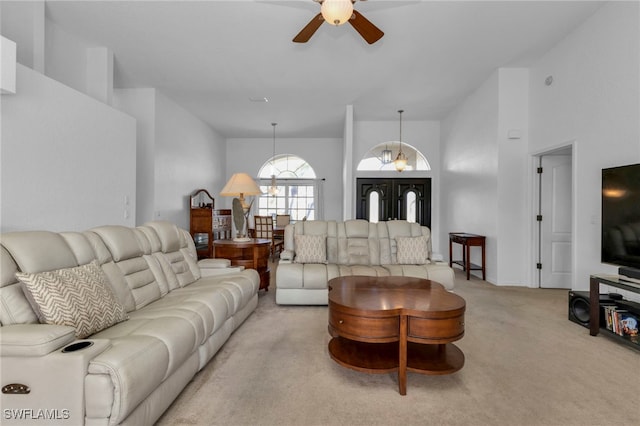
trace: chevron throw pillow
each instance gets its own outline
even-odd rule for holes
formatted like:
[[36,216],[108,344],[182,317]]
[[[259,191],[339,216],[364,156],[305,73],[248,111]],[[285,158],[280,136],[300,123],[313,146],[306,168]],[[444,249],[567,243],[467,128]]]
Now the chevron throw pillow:
[[33,309],[39,311],[38,316],[42,323],[71,326],[76,329],[76,337],[82,339],[122,321],[128,318],[125,308],[118,300],[111,287],[106,276],[95,260],[90,263],[77,267],[37,273],[16,273],[16,277],[23,283],[23,289],[28,299],[35,305]]

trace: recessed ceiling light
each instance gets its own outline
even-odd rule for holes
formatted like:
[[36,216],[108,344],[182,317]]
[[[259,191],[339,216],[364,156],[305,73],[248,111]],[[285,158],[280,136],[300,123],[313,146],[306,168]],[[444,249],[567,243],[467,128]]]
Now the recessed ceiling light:
[[252,97],[248,99],[252,102],[265,103],[269,102],[268,98],[264,97]]

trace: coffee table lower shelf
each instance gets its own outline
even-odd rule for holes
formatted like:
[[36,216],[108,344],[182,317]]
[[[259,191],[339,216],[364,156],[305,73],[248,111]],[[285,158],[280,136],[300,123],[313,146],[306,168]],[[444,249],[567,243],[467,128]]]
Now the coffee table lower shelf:
[[[379,373],[396,372],[399,368],[399,342],[379,343],[371,343],[356,341],[340,337],[333,337],[329,343],[328,347],[331,358],[339,364],[343,366],[357,371],[369,373]],[[407,370],[421,374],[430,375],[441,375],[454,373],[463,367],[465,358],[463,353],[458,347],[451,343],[441,344],[423,344],[407,342]]]

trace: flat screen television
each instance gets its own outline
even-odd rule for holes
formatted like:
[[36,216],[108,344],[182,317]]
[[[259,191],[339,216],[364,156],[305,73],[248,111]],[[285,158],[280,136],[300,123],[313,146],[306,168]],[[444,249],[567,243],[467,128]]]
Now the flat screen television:
[[640,270],[640,163],[625,166],[602,169],[602,239],[601,262],[629,268]]

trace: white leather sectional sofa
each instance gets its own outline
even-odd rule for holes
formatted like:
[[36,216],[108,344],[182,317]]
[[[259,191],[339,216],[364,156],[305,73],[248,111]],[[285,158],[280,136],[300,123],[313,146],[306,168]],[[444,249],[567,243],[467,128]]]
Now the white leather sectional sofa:
[[381,276],[408,276],[429,279],[440,283],[450,290],[454,288],[454,271],[446,264],[431,261],[432,248],[429,228],[402,220],[373,223],[357,219],[342,222],[330,221],[303,221],[288,225],[285,229],[284,250],[281,254],[276,276],[276,303],[281,304],[306,305],[326,305],[328,301],[327,282],[335,277],[354,275]]
[[[258,302],[259,277],[255,270],[228,269],[222,273],[217,269],[211,273],[198,265],[192,240],[187,232],[167,222],[151,222],[141,227],[103,226],[83,232],[51,232],[39,231],[6,233],[1,236],[0,332],[2,424],[149,425],[156,421],[198,371],[204,367],[230,336],[255,309]],[[78,339],[79,327],[39,323],[38,315],[46,317],[52,297],[56,308],[68,304],[64,316],[85,311],[88,304],[93,311],[108,312],[86,322],[115,319],[115,324]],[[84,281],[85,276],[96,277],[98,291]]]

